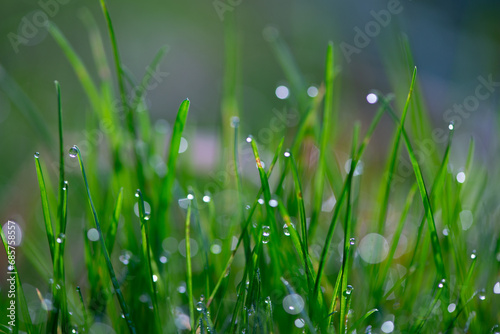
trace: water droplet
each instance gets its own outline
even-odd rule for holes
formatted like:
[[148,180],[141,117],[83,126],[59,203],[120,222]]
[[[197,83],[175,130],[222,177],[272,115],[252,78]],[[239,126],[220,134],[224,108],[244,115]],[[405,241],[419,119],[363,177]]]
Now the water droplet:
[[438,287],[439,288],[441,288],[439,289],[443,288],[446,281],[447,280],[443,279],[439,282]]
[[285,157],[290,157],[291,155],[292,154],[288,151],[284,152],[284,154]]
[[246,138],[246,142],[251,143],[253,139],[251,138],[253,137],[249,136]]
[[447,308],[448,312],[450,313],[454,312],[456,308],[456,304],[454,303],[450,303]]
[[275,91],[276,96],[280,99],[284,99],[288,98],[289,94],[289,90],[288,87],[284,86],[285,85],[281,85],[277,87]]
[[272,207],[277,207],[278,205],[278,201],[274,199],[272,199],[269,201],[269,205]]
[[394,323],[391,321],[387,321],[383,323],[381,327],[382,332],[387,333],[392,333],[394,329]]
[[197,308],[197,311],[201,312],[203,308],[203,304],[200,302],[198,302],[197,305],[196,310]]
[[72,147],[71,147],[69,151],[69,155],[72,159],[73,158],[77,157],[78,153],[78,149],[76,145]]
[[457,182],[462,183],[464,183],[466,178],[466,176],[464,172],[459,172],[456,177],[457,181]]
[[484,290],[480,290],[478,294],[478,298],[482,301],[486,299],[485,290],[483,289]]
[[493,290],[494,294],[500,294],[500,282],[496,282],[496,284],[494,286]]
[[61,288],[62,287],[58,284],[55,285],[56,290],[60,290]]
[[347,285],[345,292],[346,297],[347,296],[352,294],[352,292],[354,289],[351,285]]
[[207,195],[205,195],[206,196],[203,196],[202,200],[204,201],[202,202],[209,203],[211,201],[211,197]]
[[130,251],[124,250],[120,256],[119,257],[120,263],[121,261],[124,265],[128,265],[132,254]]
[[57,243],[61,244],[64,240],[65,239],[65,235],[62,233],[60,233],[57,238],[57,240],[56,238]]
[[221,242],[219,240],[215,240],[212,245],[211,244],[210,251],[214,254],[220,254],[222,250]]
[[267,304],[271,304],[271,300],[270,296],[267,296],[265,300],[266,305]]
[[124,318],[125,318],[125,316],[122,312],[121,317]]
[[247,210],[248,210],[252,207],[250,205],[246,205],[245,208]]
[[97,229],[93,228],[92,228],[88,230],[87,235],[88,239],[91,241],[95,241],[99,240],[99,233]]
[[264,199],[260,198],[259,200],[258,198],[258,203],[261,205],[265,204],[264,203]]
[[283,307],[285,311],[286,312],[293,315],[301,313],[304,308],[304,301],[302,297],[300,295],[296,294],[291,294],[284,297],[283,302]]
[[34,157],[38,159],[40,155],[40,153],[39,152],[35,152],[34,155]]
[[285,236],[290,236],[290,232],[287,224],[285,223],[283,226],[283,232]]
[[240,121],[239,117],[235,116],[234,116],[232,117],[231,118],[231,127],[234,128],[238,127],[240,122]]
[[266,244],[269,242],[270,238],[270,227],[268,226],[263,226],[262,229],[262,242]]
[[168,258],[167,257],[163,255],[164,256],[160,256],[159,261],[164,264],[168,262]]
[[152,276],[153,282],[157,282],[158,280],[158,276],[153,274]]
[[307,93],[309,97],[316,97],[318,94],[318,88],[314,86],[310,86],[307,90]]
[[353,245],[355,245],[355,238],[350,238],[350,243],[351,247]]
[[186,286],[184,282],[182,282],[180,286],[177,289],[178,292],[182,294],[184,294],[186,291]]
[[299,318],[295,320],[294,323],[297,328],[303,328],[305,326],[305,322],[304,319],[300,318]]
[[194,195],[192,194],[188,194],[187,197],[187,199],[192,200],[194,199]]
[[454,128],[454,122],[452,122],[454,121],[450,122],[448,126],[449,130],[453,130]]
[[366,97],[367,102],[371,104],[375,104],[378,100],[378,96],[377,95],[373,93],[369,93]]
[[476,250],[473,250],[470,256],[472,260],[473,259],[476,259],[477,255],[476,254]]

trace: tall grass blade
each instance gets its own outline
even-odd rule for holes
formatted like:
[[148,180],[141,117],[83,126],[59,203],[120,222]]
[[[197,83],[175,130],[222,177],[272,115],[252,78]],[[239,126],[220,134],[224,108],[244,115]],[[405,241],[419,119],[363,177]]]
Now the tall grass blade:
[[42,204],[43,215],[44,219],[46,232],[50,251],[52,262],[54,261],[54,242],[55,244],[54,234],[49,204],[47,190],[39,158],[39,154],[38,152],[34,154],[37,176],[39,185]]

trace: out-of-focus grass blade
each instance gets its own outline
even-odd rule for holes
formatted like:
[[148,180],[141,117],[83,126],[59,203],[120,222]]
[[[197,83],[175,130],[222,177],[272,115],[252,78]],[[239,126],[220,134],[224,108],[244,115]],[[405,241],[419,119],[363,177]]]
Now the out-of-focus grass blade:
[[266,27],[263,32],[264,37],[270,44],[277,58],[277,59],[283,70],[287,79],[290,83],[293,95],[297,100],[300,110],[305,113],[308,107],[308,97],[306,91],[306,86],[296,63],[288,47],[282,38],[281,38],[277,29],[273,27]]
[[92,211],[95,224],[99,234],[99,238],[102,250],[110,277],[112,282],[113,287],[116,293],[117,297],[125,319],[127,323],[130,333],[134,334],[136,333],[135,326],[132,320],[126,303],[124,298],[114,270],[107,250],[106,245],[95,208],[92,199],[80,151],[77,146],[73,146],[70,151],[70,156],[78,158],[79,165],[82,172],[82,175],[87,192],[88,201]]
[[123,188],[120,188],[115,205],[113,213],[112,221],[108,228],[106,235],[107,246],[108,252],[111,255],[113,251],[114,245],[116,238],[117,229],[123,203]]
[[334,65],[333,42],[328,44],[326,59],[325,70],[325,91],[323,115],[322,125],[319,143],[319,153],[318,168],[315,179],[313,211],[311,217],[309,231],[309,235],[313,237],[317,225],[320,212],[322,207],[325,178],[326,161],[325,157],[328,153],[328,143],[330,138],[334,138],[335,131],[332,131],[331,120],[333,109],[333,97]]
[[48,147],[52,147],[53,143],[53,138],[51,133],[38,108],[37,107],[26,94],[17,83],[5,70],[1,64],[0,66],[0,88],[16,106],[30,124],[34,131],[38,132],[40,136]]
[[89,99],[94,111],[100,115],[101,109],[100,97],[98,90],[93,81],[88,71],[82,61],[78,55],[74,50],[68,41],[62,33],[52,21],[49,25],[49,31],[50,33],[59,45],[65,54],[73,68],[79,80]]
[[[336,224],[347,190],[349,176],[344,182],[340,195],[335,205],[335,207],[331,222],[328,230],[326,239],[320,256],[320,260],[317,274],[313,291],[313,300],[318,299],[320,284],[323,274],[327,259],[328,252],[331,244]],[[383,104],[378,110],[357,152],[356,156],[358,160],[361,158],[368,144],[373,133],[379,122],[387,107],[387,103],[385,100]],[[351,166],[355,165],[355,161],[351,161]]]
[[[411,94],[408,94],[407,98],[402,114],[400,124],[397,128],[395,137],[393,143],[390,156],[386,170],[385,174],[386,178],[382,183],[384,186],[380,189],[382,189],[382,203],[380,207],[380,211],[378,221],[378,233],[383,234],[385,222],[386,219],[389,201],[389,197],[391,190],[391,186],[399,150],[399,145],[401,137],[402,130],[404,126],[406,117],[409,107],[411,98]],[[413,73],[411,81],[411,88],[412,90],[416,78],[417,70],[415,66]]]
[[360,326],[369,316],[376,312],[378,312],[378,309],[374,308],[376,309],[371,309],[355,322],[352,324],[348,331],[348,333],[351,333],[356,330],[356,328]]
[[78,285],[76,288],[76,289],[80,299],[82,315],[83,317],[83,324],[81,327],[82,332],[86,332],[88,327],[88,317],[81,289]]
[[[135,195],[139,200],[139,213],[141,225],[142,248],[143,258],[145,262],[146,260],[148,267],[148,280],[151,285],[151,296],[153,307],[154,314],[155,318],[156,329],[158,332],[162,332],[162,328],[158,304],[155,282],[158,279],[158,275],[153,275],[152,261],[151,256],[151,250],[149,245],[149,241],[147,221],[149,220],[149,214],[146,214],[145,209],[144,199],[141,191],[138,189]],[[157,276],[155,281],[154,276]],[[188,242],[186,238],[186,245]]]
[[[12,269],[8,275],[10,275],[9,279],[15,276],[15,281],[17,296],[17,301],[21,310],[21,311],[26,328],[28,334],[34,333],[33,326],[23,289],[17,268],[15,260],[12,263],[8,262],[11,267],[7,269]],[[0,228],[0,234],[4,248],[5,249],[8,261],[14,256],[14,260],[15,258],[15,248],[10,244],[6,237],[2,228]],[[10,226],[16,226],[8,224],[7,229],[8,231]],[[18,321],[16,316],[15,324],[18,325]],[[17,330],[14,327],[13,330]]]
[[186,276],[187,274],[186,280],[188,300],[190,318],[190,322],[192,333],[196,332],[195,331],[194,316],[194,299],[193,295],[192,274],[191,254],[190,235],[190,231],[191,209],[191,203],[189,203],[187,210],[185,225],[185,240],[186,250]]
[[175,171],[176,163],[179,152],[180,143],[182,135],[187,119],[190,102],[188,98],[181,103],[178,111],[171,138],[169,155],[167,165],[168,172],[163,182],[159,200],[160,202],[158,208],[160,210],[159,223],[163,225],[167,217],[168,206],[171,199],[173,186],[175,179]]
[[444,278],[438,285],[436,293],[432,302],[427,311],[425,316],[420,320],[415,323],[410,331],[410,333],[420,333],[427,322],[428,319],[432,313],[435,307],[441,296],[445,282]]
[[[305,323],[308,327],[309,331],[314,334],[315,332],[316,334],[316,330],[308,315],[305,310],[308,308],[304,307],[300,313]],[[290,295],[291,294],[297,294],[297,293],[293,287],[292,287],[288,281],[286,281],[282,276],[281,279],[282,282],[285,286]]]
[[34,154],[37,176],[39,185],[42,204],[42,207],[45,225],[46,232],[52,261],[54,261],[54,241],[55,243],[53,228],[50,211],[47,191],[39,158],[39,154],[38,152]]

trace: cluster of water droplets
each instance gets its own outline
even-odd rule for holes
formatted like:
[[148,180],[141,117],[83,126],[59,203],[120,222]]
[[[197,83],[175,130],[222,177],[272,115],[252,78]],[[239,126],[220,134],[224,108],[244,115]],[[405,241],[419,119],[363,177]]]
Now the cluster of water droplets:
[[262,243],[267,244],[270,240],[270,233],[271,235],[270,227],[268,226],[263,226],[262,229]]

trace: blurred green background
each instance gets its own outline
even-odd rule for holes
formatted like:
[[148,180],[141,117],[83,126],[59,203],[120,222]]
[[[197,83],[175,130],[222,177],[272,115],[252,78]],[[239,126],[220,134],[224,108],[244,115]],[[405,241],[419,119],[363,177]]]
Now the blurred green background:
[[[364,29],[366,24],[374,20],[371,11],[379,12],[389,5],[384,1],[231,1],[110,1],[108,5],[113,21],[123,63],[139,79],[156,52],[164,44],[170,49],[159,70],[169,73],[156,88],[148,92],[147,99],[154,122],[162,120],[172,123],[180,102],[187,97],[192,101],[188,125],[196,129],[189,141],[195,143],[195,137],[205,142],[213,142],[210,159],[221,159],[218,140],[221,126],[220,106],[224,63],[224,28],[229,14],[234,14],[238,41],[241,120],[243,134],[255,132],[268,124],[274,108],[282,109],[286,102],[276,98],[275,90],[278,85],[287,85],[284,74],[262,32],[268,26],[275,27],[288,45],[308,84],[318,86],[323,79],[324,55],[328,41],[333,41],[341,70],[340,121],[351,125],[353,119],[361,119],[365,125],[372,117],[374,109],[366,101],[365,97],[372,88],[386,93],[393,92],[402,65],[396,62],[401,53],[399,37],[402,33],[408,36],[419,72],[422,96],[429,108],[434,126],[446,129],[449,120],[443,119],[445,111],[474,93],[478,75],[500,82],[500,28],[499,23],[500,1],[400,1],[401,13],[392,16],[391,21],[348,61],[339,47],[343,42],[354,45],[356,27]],[[57,118],[54,80],[61,82],[64,114],[65,143],[68,147],[87,138],[83,131],[86,113],[90,112],[89,103],[66,57],[45,28],[39,26],[27,42],[13,47],[13,35],[22,36],[27,20],[32,23],[39,10],[46,12],[66,36],[88,67],[94,69],[87,31],[80,17],[83,10],[91,11],[101,28],[110,56],[111,51],[98,1],[3,1],[0,5],[0,82],[7,84],[6,75],[17,83],[40,112],[40,125],[21,111],[4,88],[0,90],[0,216],[3,223],[12,218],[23,226],[27,226],[26,208],[36,202],[39,194],[32,154],[40,150],[48,164],[56,158],[56,146],[49,148],[42,139],[42,130],[46,126],[56,142]],[[465,159],[469,137],[475,135],[477,156],[488,164],[498,152],[498,92],[493,92],[457,129],[453,157]],[[374,140],[385,140],[381,130]],[[48,168],[49,174],[55,179],[55,169]],[[401,90],[407,90],[406,81],[401,83]],[[190,155],[198,152],[193,144]],[[222,2],[226,11],[217,8]],[[92,74],[97,81],[98,74],[94,70]],[[209,164],[205,171],[214,167]]]

